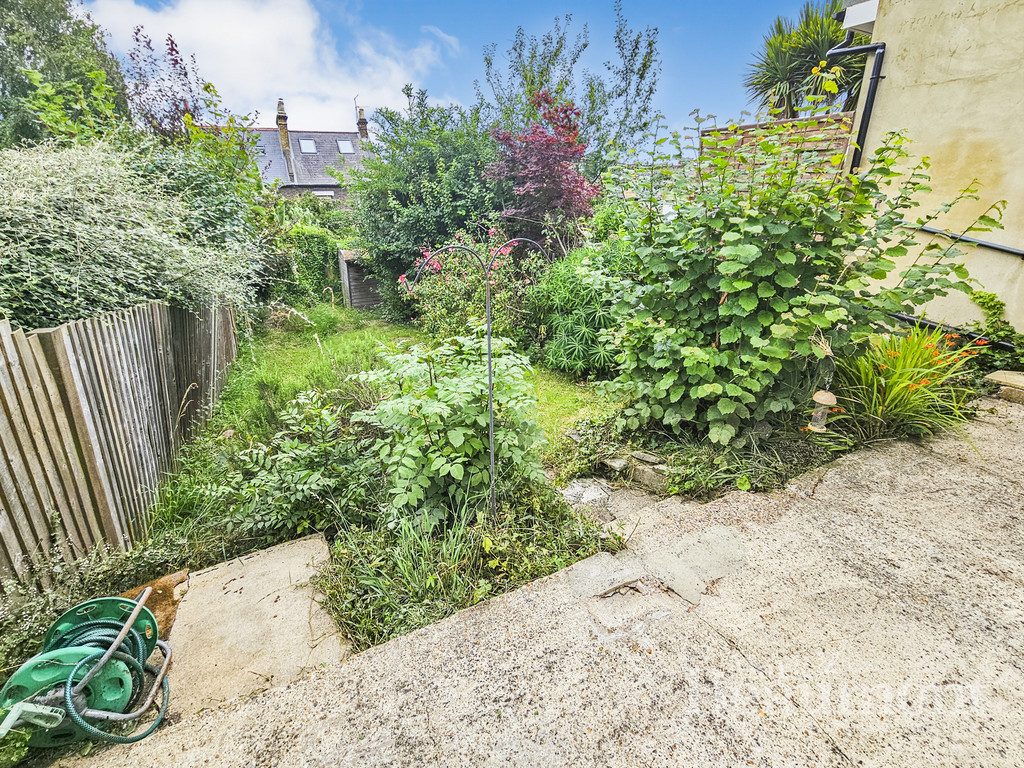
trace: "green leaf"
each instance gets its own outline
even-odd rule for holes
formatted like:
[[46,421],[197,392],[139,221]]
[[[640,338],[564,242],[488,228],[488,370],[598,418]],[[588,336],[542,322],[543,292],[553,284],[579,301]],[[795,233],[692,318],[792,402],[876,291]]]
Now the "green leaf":
[[775,283],[780,286],[786,288],[795,287],[798,283],[797,278],[787,271],[778,271],[775,276]]
[[757,297],[748,293],[744,293],[737,297],[737,300],[740,306],[747,312],[751,312],[757,307],[759,302]]

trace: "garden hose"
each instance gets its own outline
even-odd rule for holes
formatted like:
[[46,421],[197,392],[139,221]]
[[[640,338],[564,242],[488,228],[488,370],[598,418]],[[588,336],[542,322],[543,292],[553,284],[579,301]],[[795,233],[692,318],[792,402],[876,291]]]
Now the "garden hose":
[[[44,645],[43,652],[70,647],[88,647],[106,650],[113,644],[122,628],[122,624],[114,620],[106,619],[99,619],[82,623]],[[141,673],[148,655],[142,636],[135,629],[129,629],[128,634],[117,649],[117,653],[132,658],[137,664],[128,664],[132,677],[132,693],[126,708],[131,709],[137,704],[143,689],[144,677]]]
[[[43,650],[23,664],[0,690],[0,711],[8,712],[0,726],[0,738],[22,724],[32,726],[28,744],[37,747],[53,747],[88,738],[114,743],[127,744],[138,742],[154,732],[164,720],[169,701],[169,682],[166,675],[171,659],[171,648],[161,640],[155,616],[144,605],[153,588],[146,587],[136,601],[115,597],[96,598],[81,604],[65,612],[48,630],[43,640]],[[143,716],[155,701],[158,691],[163,693],[155,721],[142,733],[124,736],[107,732],[105,723],[132,722]],[[163,664],[155,666],[145,663],[158,648],[163,655]],[[147,689],[147,674],[154,679]]]
[[[105,648],[100,648],[78,663],[69,675],[64,686],[64,701],[67,712],[78,727],[89,736],[104,741],[121,744],[129,744],[138,742],[152,734],[161,723],[166,713],[169,701],[169,682],[165,676],[161,683],[163,695],[156,719],[143,733],[123,736],[106,732],[89,723],[78,711],[73,700],[76,673],[90,661],[102,656],[105,652]],[[140,664],[134,657],[116,651],[113,657],[126,664],[141,677],[145,670],[155,675],[158,671],[156,667]]]

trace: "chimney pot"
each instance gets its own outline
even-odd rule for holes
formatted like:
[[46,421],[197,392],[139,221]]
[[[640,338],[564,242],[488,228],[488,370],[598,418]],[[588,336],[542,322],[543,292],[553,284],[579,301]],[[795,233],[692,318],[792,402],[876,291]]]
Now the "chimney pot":
[[365,116],[363,107],[358,109],[359,117],[357,123],[358,130],[360,138],[367,139],[368,137],[368,123]]
[[287,124],[287,116],[284,105],[283,99],[279,98],[276,120],[281,145],[289,175],[289,181],[293,183],[295,180],[290,148],[290,142]]

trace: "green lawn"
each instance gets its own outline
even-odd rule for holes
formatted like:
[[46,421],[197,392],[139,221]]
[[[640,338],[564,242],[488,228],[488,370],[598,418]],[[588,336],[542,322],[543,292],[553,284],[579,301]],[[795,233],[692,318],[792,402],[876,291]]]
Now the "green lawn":
[[241,343],[240,351],[207,433],[219,434],[230,429],[261,439],[269,438],[276,429],[276,413],[300,392],[309,389],[333,390],[349,374],[374,367],[374,360],[378,346],[404,339],[421,339],[419,332],[409,327],[386,323],[368,313],[320,305],[302,313],[271,318],[271,329],[256,339]]
[[[261,337],[243,345],[207,433],[216,435],[230,429],[247,436],[267,439],[277,426],[273,415],[301,391],[312,388],[333,389],[348,374],[373,367],[375,353],[381,343],[390,344],[402,339],[421,341],[425,338],[414,328],[383,322],[369,314],[321,305],[298,315],[274,319],[271,330]],[[577,381],[568,375],[538,367],[533,375],[538,403],[538,419],[550,446],[554,446],[576,420],[604,415],[614,409],[614,401],[598,392],[595,384]]]
[[615,407],[615,401],[598,391],[595,384],[588,382],[580,382],[565,374],[537,367],[534,374],[538,404],[538,420],[548,441],[548,452],[556,449],[562,438],[574,423],[582,419],[596,418],[611,413]]

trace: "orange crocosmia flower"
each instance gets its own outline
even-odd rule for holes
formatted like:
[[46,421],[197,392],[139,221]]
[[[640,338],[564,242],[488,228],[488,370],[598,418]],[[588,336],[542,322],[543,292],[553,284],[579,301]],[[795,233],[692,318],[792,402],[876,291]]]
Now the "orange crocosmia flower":
[[929,379],[926,378],[921,380],[920,385],[921,386],[925,386],[931,383]]
[[975,344],[981,346],[988,344],[988,341],[984,339],[979,339],[977,340],[976,340]]

